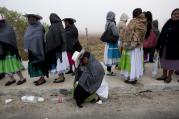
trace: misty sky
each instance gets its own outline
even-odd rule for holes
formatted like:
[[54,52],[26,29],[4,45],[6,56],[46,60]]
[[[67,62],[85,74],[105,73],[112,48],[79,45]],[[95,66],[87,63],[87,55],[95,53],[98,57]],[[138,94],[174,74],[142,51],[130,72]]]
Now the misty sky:
[[116,20],[118,23],[121,14],[124,12],[128,14],[131,18],[133,9],[139,7],[143,9],[145,11],[151,11],[153,14],[153,18],[159,20],[160,26],[160,28],[169,17],[170,19],[170,15],[173,9],[178,7],[179,9],[179,0],[0,0],[0,5],[1,7],[5,7],[11,10],[15,10],[23,14],[28,13],[35,13],[41,15],[43,18],[42,22],[47,22],[49,25],[49,14],[53,12],[58,14],[61,18],[62,19],[66,17],[72,17],[76,19],[77,21],[76,25],[78,28],[80,32],[84,33],[85,29],[85,27],[88,27],[89,31],[89,33],[99,33],[103,32],[105,23],[106,21],[106,13],[109,11],[114,11],[116,14]]

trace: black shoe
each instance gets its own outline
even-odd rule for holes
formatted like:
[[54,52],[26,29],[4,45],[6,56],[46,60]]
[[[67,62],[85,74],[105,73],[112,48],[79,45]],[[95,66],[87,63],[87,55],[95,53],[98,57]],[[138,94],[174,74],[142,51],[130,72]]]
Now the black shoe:
[[156,79],[157,80],[166,80],[167,78],[168,77],[164,77],[162,76]]
[[5,74],[0,74],[0,80],[4,78],[5,76]]
[[5,86],[9,86],[17,82],[15,81],[17,80],[10,80],[12,81],[8,81],[5,85]]
[[83,108],[82,104],[76,103],[79,108]]
[[126,80],[123,82],[130,84],[136,84],[137,82],[137,80],[132,81]]
[[24,80],[20,80],[15,84],[20,85],[26,82],[26,79],[22,79]]
[[71,70],[66,73],[64,74],[70,74],[74,72]]
[[172,80],[172,78],[168,78],[163,81],[166,83],[170,83]]

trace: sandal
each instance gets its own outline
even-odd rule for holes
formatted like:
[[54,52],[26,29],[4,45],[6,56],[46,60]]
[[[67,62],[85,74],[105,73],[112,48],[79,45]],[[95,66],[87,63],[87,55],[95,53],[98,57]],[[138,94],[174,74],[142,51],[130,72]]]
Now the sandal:
[[26,82],[26,79],[22,79],[24,80],[20,80],[15,84],[20,85]]
[[172,78],[168,78],[163,81],[166,83],[170,83],[172,80]]
[[166,80],[168,78],[166,77],[162,76],[156,79],[157,80]]
[[62,80],[61,77],[59,80],[59,78],[54,80],[53,83],[61,83],[65,81],[65,80],[64,76]]
[[54,80],[53,83],[61,83],[65,81],[65,79],[64,75],[59,75],[59,77]]
[[33,83],[37,86],[38,86],[43,84],[47,82],[46,81],[45,79],[41,77],[41,78]]
[[8,81],[5,85],[5,86],[9,86],[17,82],[15,81],[17,80],[11,80],[13,81]]

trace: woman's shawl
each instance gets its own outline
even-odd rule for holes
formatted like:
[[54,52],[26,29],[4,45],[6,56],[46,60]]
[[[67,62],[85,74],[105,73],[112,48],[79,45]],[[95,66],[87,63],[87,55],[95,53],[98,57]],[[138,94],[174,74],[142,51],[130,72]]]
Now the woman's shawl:
[[17,49],[16,35],[12,27],[5,23],[4,25],[0,26],[0,42],[6,43],[6,44],[10,45],[16,49]]
[[58,48],[60,52],[65,51],[66,51],[66,44],[65,33],[64,28],[62,24],[61,20],[58,16],[58,15],[54,13],[53,12],[50,16],[51,27],[50,25],[49,30],[46,36],[46,53],[47,53],[57,48]]
[[[78,81],[81,86],[88,92],[90,93],[94,93],[100,86],[104,77],[105,73],[103,68],[101,64],[99,64],[101,63],[97,61],[92,54],[90,54],[89,61],[88,65],[87,65],[83,67],[82,73],[80,77],[76,76],[80,79]],[[80,67],[77,69],[80,70]]]
[[37,62],[40,62],[45,60],[44,44],[44,35],[45,31],[43,26],[42,26],[40,22],[38,22],[32,25],[30,23],[25,33],[24,38],[24,48],[28,50],[37,58]]
[[78,31],[76,27],[74,26],[76,25],[71,25],[73,26],[70,26],[66,28],[65,29],[65,34],[67,42],[67,49],[71,51],[72,49],[73,51],[73,48],[78,41],[79,43],[78,38]]

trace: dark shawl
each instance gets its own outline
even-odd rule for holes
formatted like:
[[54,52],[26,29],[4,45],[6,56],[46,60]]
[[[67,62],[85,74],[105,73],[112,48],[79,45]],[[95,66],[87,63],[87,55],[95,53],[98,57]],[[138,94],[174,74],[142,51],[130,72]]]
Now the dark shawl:
[[0,42],[6,43],[6,44],[10,45],[16,49],[17,49],[16,35],[12,27],[5,23],[4,25],[0,26]]
[[77,69],[76,73],[75,77],[76,76],[75,80],[78,80],[80,86],[82,86],[86,92],[87,91],[89,93],[93,93],[97,91],[101,84],[105,74],[104,70],[101,64],[96,60],[92,54],[91,53],[89,57],[89,61],[88,65],[84,66],[85,67],[79,66]]
[[78,31],[76,27],[74,26],[76,25],[72,25],[70,26],[65,28],[65,34],[67,42],[67,50],[69,51],[73,51],[74,49],[75,44],[78,42],[79,42],[78,37]]
[[0,57],[1,59],[5,58],[5,56],[9,54],[12,55],[16,55],[17,58],[21,59],[18,52],[16,39],[16,35],[12,27],[5,23],[3,24],[1,24],[0,29]]
[[58,48],[60,52],[65,51],[66,51],[66,44],[65,35],[64,28],[62,24],[61,19],[56,14],[52,13],[50,16],[51,27],[50,25],[49,30],[46,36],[46,53],[47,53],[57,48]]
[[44,35],[45,31],[43,26],[42,26],[40,22],[38,22],[32,25],[30,23],[25,33],[24,38],[24,48],[31,52],[37,59],[33,62],[40,62],[45,60],[44,43],[45,45],[44,39]]
[[166,59],[175,60],[179,60],[179,53],[177,53],[179,50],[179,19],[178,21],[174,21],[171,19],[169,20],[168,20],[162,29],[161,33],[158,40],[157,47],[157,48],[160,52],[160,57],[162,57]]

